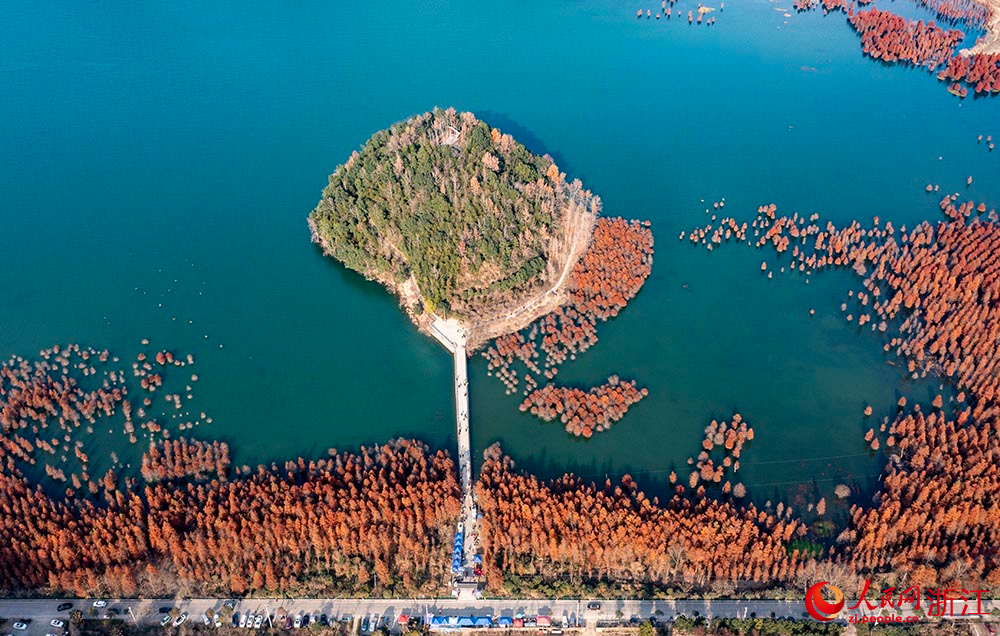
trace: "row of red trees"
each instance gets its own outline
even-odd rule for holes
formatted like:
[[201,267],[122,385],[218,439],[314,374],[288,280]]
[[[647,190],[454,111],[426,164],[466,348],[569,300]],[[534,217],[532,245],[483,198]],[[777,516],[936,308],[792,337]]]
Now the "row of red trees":
[[[845,547],[838,558],[857,572],[890,571],[909,578],[912,584],[942,583],[983,584],[995,587],[1000,583],[1000,557],[993,547],[1000,538],[1000,358],[997,343],[1000,339],[1000,225],[974,216],[987,208],[949,196],[941,202],[948,222],[922,223],[909,231],[875,221],[869,230],[855,222],[841,229],[776,214],[775,206],[762,206],[754,223],[758,246],[771,245],[780,253],[790,251],[792,269],[849,266],[862,278],[862,289],[849,293],[849,303],[873,332],[884,333],[885,349],[903,357],[912,376],[938,375],[954,383],[960,391],[947,406],[940,395],[931,403],[936,412],[904,411],[907,401],[900,398],[898,416],[883,428],[882,444],[873,430],[866,439],[875,449],[885,445],[892,458],[875,507],[854,507],[851,526],[840,536]],[[733,222],[723,218],[724,228]]]
[[964,34],[957,30],[943,30],[932,22],[910,21],[890,12],[872,9],[868,11],[854,13],[849,19],[850,24],[860,33],[864,53],[874,58],[889,62],[908,62],[917,66],[927,66],[932,70],[939,65],[947,63],[952,56],[955,48],[964,38]]
[[194,483],[158,482],[142,488],[133,480],[122,490],[111,480],[100,501],[82,498],[59,501],[42,492],[10,466],[0,472],[0,594],[33,589],[82,595],[161,595],[181,592],[214,595],[265,589],[327,594],[370,590],[377,575],[379,588],[407,594],[437,588],[448,570],[451,534],[461,509],[454,462],[444,452],[432,453],[419,442],[401,440],[355,453],[332,453],[328,460],[290,462],[284,466],[260,467],[255,474],[234,480]]
[[519,389],[520,379],[514,365],[517,361],[524,365],[525,400],[521,408],[548,420],[560,417],[569,433],[590,438],[594,432],[605,430],[622,417],[627,409],[646,394],[631,383],[608,383],[586,391],[575,388],[559,387],[550,382],[541,388],[539,375],[550,381],[557,375],[560,366],[597,343],[597,323],[615,317],[638,292],[651,272],[653,248],[653,238],[648,222],[629,221],[619,218],[600,218],[597,222],[588,248],[575,265],[570,279],[568,303],[534,322],[527,330],[498,337],[484,352],[490,373],[495,374],[511,393]]
[[175,440],[163,440],[151,443],[148,451],[142,455],[141,477],[150,482],[187,477],[201,478],[214,473],[219,480],[225,480],[230,463],[228,443],[218,441],[208,442],[187,439],[183,437]]
[[[954,54],[954,48],[965,38],[965,33],[958,30],[944,30],[930,22],[910,22],[891,12],[874,9],[866,12],[855,12],[855,4],[846,0],[820,0],[825,13],[842,11],[847,14],[850,23],[861,35],[864,53],[876,59],[892,63],[906,63],[933,69],[947,63],[945,70],[938,74],[938,79],[950,83],[949,91],[958,96],[965,97],[969,91],[961,84],[972,86],[976,94],[994,94],[1000,92],[1000,53]],[[939,19],[951,24],[964,25],[967,30],[978,30],[986,26],[994,10],[978,0],[917,0],[935,12]],[[793,6],[799,12],[813,10],[817,5],[816,0],[793,0]]]
[[611,376],[606,383],[585,391],[576,388],[558,387],[550,384],[543,388],[531,392],[519,407],[523,411],[528,411],[546,421],[559,418],[568,432],[574,435],[589,438],[596,432],[605,431],[622,418],[630,407],[649,394],[645,388],[639,389],[634,381],[622,381],[616,376]]
[[793,579],[815,567],[790,547],[790,542],[807,531],[797,520],[779,517],[750,505],[742,506],[705,496],[700,486],[693,497],[685,496],[685,487],[676,485],[676,495],[666,502],[647,498],[628,475],[617,486],[608,481],[601,487],[569,474],[548,482],[514,470],[514,463],[495,447],[488,450],[477,489],[484,549],[484,572],[491,590],[503,591],[506,576],[539,577],[551,580],[567,579],[579,583],[609,580],[620,586],[649,583],[670,584],[689,589],[703,589],[723,581],[733,586],[769,586]]

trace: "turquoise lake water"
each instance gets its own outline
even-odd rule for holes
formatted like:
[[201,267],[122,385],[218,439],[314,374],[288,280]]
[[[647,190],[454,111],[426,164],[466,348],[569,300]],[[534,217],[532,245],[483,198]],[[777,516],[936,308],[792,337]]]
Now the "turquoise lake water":
[[[782,15],[789,3],[731,0],[712,27],[634,18],[636,9],[659,6],[652,2],[295,2],[210,2],[3,3],[0,18],[0,355],[29,354],[55,343],[80,342],[133,358],[142,339],[196,357],[200,379],[190,408],[214,417],[198,434],[230,440],[237,463],[255,464],[413,435],[448,449],[455,443],[450,358],[437,344],[416,332],[384,291],[322,256],[310,242],[305,221],[333,169],[377,129],[437,106],[469,110],[555,161],[604,199],[604,214],[651,220],[657,243],[653,272],[640,294],[618,319],[600,327],[600,344],[561,370],[562,382],[592,384],[615,372],[648,388],[651,394],[610,431],[585,442],[521,413],[477,357],[471,366],[472,436],[477,452],[496,440],[523,465],[549,475],[568,469],[597,480],[630,471],[655,490],[698,449],[705,424],[739,410],[758,435],[743,454],[741,476],[756,499],[830,491],[837,482],[872,486],[881,464],[865,450],[863,407],[872,403],[875,421],[893,412],[900,393],[929,401],[937,383],[911,383],[887,363],[878,337],[843,321],[838,307],[858,281],[848,271],[764,279],[758,265],[775,257],[737,244],[710,252],[678,240],[679,231],[706,223],[705,207],[725,196],[725,214],[751,221],[760,203],[842,222],[876,216],[901,224],[938,218],[937,197],[923,192],[928,181],[1000,207],[1000,155],[975,142],[978,134],[1000,135],[1000,99],[955,99],[925,71],[889,66],[865,59],[844,15]],[[929,16],[907,1],[877,4],[916,18]],[[123,450],[117,438],[99,438],[95,446]]]

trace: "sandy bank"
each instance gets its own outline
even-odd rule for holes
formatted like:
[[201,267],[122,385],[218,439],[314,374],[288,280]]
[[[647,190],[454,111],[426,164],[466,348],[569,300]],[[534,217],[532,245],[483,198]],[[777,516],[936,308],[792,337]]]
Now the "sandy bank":
[[987,7],[990,13],[985,29],[985,34],[976,45],[968,49],[963,49],[960,53],[964,55],[995,54],[1000,53],[1000,0],[976,0],[981,4]]

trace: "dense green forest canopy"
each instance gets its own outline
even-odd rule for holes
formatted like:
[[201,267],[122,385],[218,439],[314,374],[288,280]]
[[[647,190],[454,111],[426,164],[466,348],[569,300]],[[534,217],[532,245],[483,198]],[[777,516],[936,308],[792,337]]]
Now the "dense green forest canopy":
[[570,205],[596,211],[600,201],[576,183],[567,184],[550,158],[533,154],[510,136],[476,119],[472,113],[437,109],[379,131],[330,176],[329,184],[309,218],[314,238],[328,254],[355,270],[398,291],[408,280],[414,282],[424,306],[411,308],[460,317],[474,317],[541,288],[545,282],[558,276],[559,261],[559,237]]

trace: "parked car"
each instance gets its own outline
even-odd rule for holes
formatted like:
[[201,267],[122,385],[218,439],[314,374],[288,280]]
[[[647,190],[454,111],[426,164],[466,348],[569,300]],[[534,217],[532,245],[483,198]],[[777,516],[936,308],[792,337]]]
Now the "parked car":
[[264,618],[264,614],[257,614],[254,621],[253,628],[256,629],[260,629],[263,623]]
[[601,604],[602,603],[594,601],[596,602],[589,602],[587,606],[588,611],[589,610],[600,610],[601,608]]
[[284,627],[286,630],[291,629],[293,624],[293,620],[291,616],[289,615],[285,617],[284,623]]
[[363,633],[367,633],[368,631],[369,621],[369,617],[366,615],[362,618],[361,623],[361,632]]
[[66,602],[58,605],[57,610],[58,611],[60,612],[68,610],[72,608],[73,607],[73,603]]
[[322,626],[327,626],[329,623],[327,613],[326,615],[325,613],[320,615],[319,620],[319,624]]
[[209,626],[211,623],[210,619],[207,614],[203,614],[201,615],[203,623],[205,626]]
[[216,628],[217,628],[221,627],[222,623],[221,617],[219,613],[217,611],[214,615],[213,619],[213,623]]
[[245,612],[244,614],[240,616],[239,623],[239,627],[241,628],[245,628],[247,623],[248,617],[248,616]]
[[236,599],[230,599],[226,601],[225,601],[223,605],[228,608],[235,608],[237,601]]
[[353,616],[350,614],[344,614],[338,619],[342,623],[352,623],[353,621]]
[[108,602],[105,600],[95,600],[93,603],[93,607],[98,608],[103,608],[107,606]]
[[24,622],[18,621],[13,624],[13,628],[16,630],[20,630],[22,631],[27,629],[27,624]]
[[237,627],[239,626],[239,622],[240,618],[238,613],[234,612],[232,616],[232,627],[236,628]]
[[188,612],[184,612],[175,620],[173,624],[174,626],[178,626],[185,622],[190,614]]
[[302,614],[300,613],[295,617],[294,622],[294,628],[298,629],[298,628],[302,627]]
[[314,624],[319,622],[319,615],[315,613],[313,613],[310,617],[310,624]]
[[160,626],[165,626],[169,624],[172,620],[172,617],[168,614],[163,617],[160,622]]
[[53,619],[50,623],[50,625],[57,628],[61,628],[65,625],[64,621],[57,619]]

